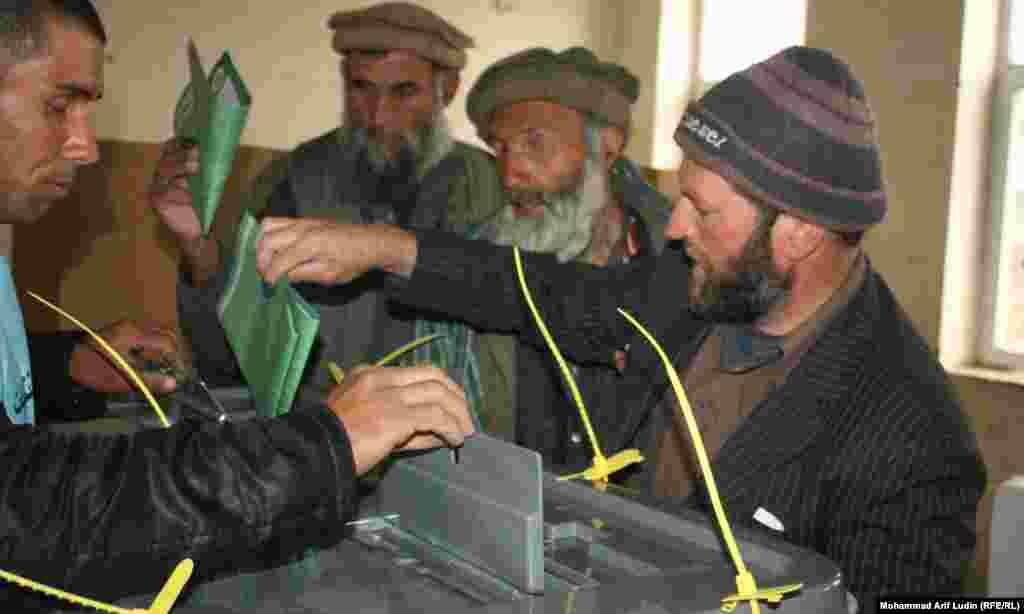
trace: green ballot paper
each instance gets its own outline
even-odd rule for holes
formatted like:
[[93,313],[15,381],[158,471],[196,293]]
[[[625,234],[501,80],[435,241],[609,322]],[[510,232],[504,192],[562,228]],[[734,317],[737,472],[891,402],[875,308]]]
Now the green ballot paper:
[[269,418],[286,413],[292,404],[319,328],[319,310],[304,300],[284,276],[274,285],[268,284],[256,270],[255,245],[260,233],[259,224],[249,212],[244,212],[241,220],[234,257],[226,287],[218,303],[218,315],[253,397],[258,414]]
[[189,181],[193,204],[198,214],[204,236],[208,235],[227,179],[229,175],[251,107],[251,96],[228,52],[224,52],[207,77],[205,73],[194,42],[190,40],[188,44],[188,55],[190,70],[190,81],[183,91],[175,108],[174,121],[175,136],[197,142],[200,153],[200,170]]

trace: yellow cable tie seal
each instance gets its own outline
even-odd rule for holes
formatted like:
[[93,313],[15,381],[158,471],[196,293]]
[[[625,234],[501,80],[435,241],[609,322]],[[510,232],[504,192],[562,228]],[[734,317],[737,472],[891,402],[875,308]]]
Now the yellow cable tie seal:
[[[732,612],[740,602],[749,601],[753,602],[760,601],[768,601],[769,603],[776,604],[780,603],[787,593],[798,591],[803,587],[803,583],[798,583],[757,590],[756,587],[752,590],[726,596],[722,600],[723,604],[720,609],[724,612]],[[739,585],[744,582],[737,575],[737,584]],[[752,576],[750,581],[753,582]]]
[[[440,333],[436,333],[418,338],[398,348],[377,361],[373,366],[378,367],[384,366],[411,350],[440,337],[444,335]],[[344,381],[345,371],[332,361],[328,361],[327,366],[336,384],[340,384]]]
[[635,449],[626,449],[616,454],[609,458],[594,459],[594,465],[586,470],[581,472],[565,476],[556,478],[561,481],[582,478],[589,480],[593,480],[605,478],[614,473],[629,465],[643,461],[643,456]]
[[526,283],[521,257],[518,247],[513,247],[513,253],[517,277],[522,293],[540,331],[555,359],[570,389],[573,398],[578,408],[593,451],[593,465],[583,472],[559,477],[558,480],[568,480],[583,477],[591,481],[598,489],[603,490],[607,487],[609,475],[625,467],[644,460],[638,449],[628,449],[615,454],[609,460],[602,452],[577,385],[567,364],[549,332],[533,300]]
[[670,360],[655,338],[632,316],[625,309],[618,308],[619,313],[633,325],[651,344],[663,363],[682,412],[698,459],[701,470],[712,504],[716,519],[730,555],[738,574],[736,578],[738,593],[723,598],[722,611],[731,612],[738,601],[750,601],[753,614],[759,614],[759,600],[777,601],[782,599],[782,594],[800,588],[800,584],[762,590],[758,590],[755,580],[746,567],[728,521],[709,462],[706,450],[690,405],[677,373]]
[[98,334],[83,323],[59,307],[29,290],[28,295],[50,308],[69,320],[89,334],[113,359],[118,366],[123,370],[142,392],[146,399],[153,408],[164,427],[169,428],[170,424],[160,406],[139,375],[123,357]]
[[61,590],[0,569],[0,578],[14,584],[78,605],[113,614],[168,614],[178,598],[183,588],[189,579],[194,569],[194,562],[190,559],[184,559],[175,568],[165,584],[148,609],[142,609],[134,608],[130,609],[122,608]]

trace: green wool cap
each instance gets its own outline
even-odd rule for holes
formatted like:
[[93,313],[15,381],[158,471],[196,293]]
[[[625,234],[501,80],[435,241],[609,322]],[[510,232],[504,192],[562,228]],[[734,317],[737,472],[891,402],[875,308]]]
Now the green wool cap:
[[591,113],[610,124],[629,132],[631,107],[639,95],[639,83],[636,77],[624,67],[613,63],[602,62],[590,51],[581,47],[573,47],[558,53],[546,48],[529,49],[505,58],[490,66],[475,83],[467,97],[467,112],[482,138],[487,136],[492,113],[505,105],[530,100],[546,100],[586,113]]

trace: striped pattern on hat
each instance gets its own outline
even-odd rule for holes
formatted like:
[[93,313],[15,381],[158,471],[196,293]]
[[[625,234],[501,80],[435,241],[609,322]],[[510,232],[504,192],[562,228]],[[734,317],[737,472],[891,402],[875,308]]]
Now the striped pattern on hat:
[[766,204],[834,230],[847,231],[864,229],[883,220],[887,205],[874,120],[861,84],[844,63],[825,51],[806,47],[791,47],[770,58],[732,75],[712,88],[700,99],[689,104],[674,136],[686,156],[719,174],[739,190]]

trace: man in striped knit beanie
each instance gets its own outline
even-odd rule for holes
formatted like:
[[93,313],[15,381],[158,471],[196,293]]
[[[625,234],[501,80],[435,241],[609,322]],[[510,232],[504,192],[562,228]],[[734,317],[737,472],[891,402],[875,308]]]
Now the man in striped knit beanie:
[[[727,224],[704,224],[706,208],[720,203],[703,203],[700,194],[684,192],[671,231],[674,238],[688,240],[688,253],[696,260],[695,283],[690,288],[695,307],[718,320],[746,321],[766,315],[791,292],[792,274],[778,271],[770,259],[771,226],[781,223],[775,234],[793,238],[787,248],[829,255],[831,275],[811,277],[825,292],[848,276],[858,259],[860,239],[866,229],[884,219],[886,199],[873,117],[861,85],[845,65],[822,50],[794,47],[728,78],[689,105],[674,134],[685,155],[678,174],[681,186],[725,187],[751,207],[728,208]],[[738,265],[734,274],[719,269],[714,258],[717,250],[729,251],[729,240],[718,235],[721,230],[738,230],[752,222],[756,230],[742,253],[734,255]],[[809,300],[803,310],[794,305],[786,319],[797,322],[794,311],[811,312],[821,301]],[[803,261],[804,254],[792,253],[793,265]]]
[[[987,475],[974,438],[944,370],[860,245],[863,234],[883,219],[887,204],[874,119],[861,84],[843,61],[820,49],[793,46],[722,81],[689,105],[674,135],[685,156],[679,170],[680,196],[664,234],[678,243],[664,250],[653,265],[640,263],[627,272],[558,264],[553,258],[528,254],[524,258],[530,290],[563,352],[582,362],[613,362],[613,350],[629,345],[616,394],[587,409],[605,450],[639,447],[647,460],[630,476],[616,478],[661,498],[709,510],[708,491],[694,458],[689,434],[657,355],[616,312],[622,306],[639,318],[674,359],[696,417],[729,517],[820,553],[837,563],[860,611],[875,611],[882,595],[957,593],[975,545],[975,516]],[[352,225],[311,229],[298,222],[266,219],[258,266],[271,283],[286,272],[291,279],[339,283],[374,267],[408,278],[393,295],[408,306],[442,312],[478,327],[517,331],[529,343],[542,343],[517,289],[510,251],[437,233]]]

